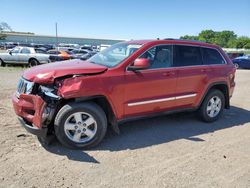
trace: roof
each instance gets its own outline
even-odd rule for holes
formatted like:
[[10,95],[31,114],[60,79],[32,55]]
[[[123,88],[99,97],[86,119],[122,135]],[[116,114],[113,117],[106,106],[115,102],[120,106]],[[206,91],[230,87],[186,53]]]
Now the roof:
[[134,44],[139,44],[143,45],[149,43],[165,43],[184,44],[195,45],[202,46],[217,47],[217,45],[207,43],[202,41],[193,40],[177,39],[168,38],[164,39],[156,39],[140,40],[131,40],[126,42]]

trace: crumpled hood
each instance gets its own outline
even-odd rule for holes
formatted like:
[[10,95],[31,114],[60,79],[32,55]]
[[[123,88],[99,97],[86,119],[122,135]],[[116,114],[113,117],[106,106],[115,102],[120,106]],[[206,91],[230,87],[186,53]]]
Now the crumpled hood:
[[36,83],[44,84],[48,84],[53,83],[55,78],[57,78],[70,75],[89,74],[94,74],[101,73],[107,70],[107,67],[100,65],[91,63],[87,61],[77,60],[68,60],[70,61],[65,61],[46,64],[37,66],[29,69],[24,72],[23,77],[26,79]]

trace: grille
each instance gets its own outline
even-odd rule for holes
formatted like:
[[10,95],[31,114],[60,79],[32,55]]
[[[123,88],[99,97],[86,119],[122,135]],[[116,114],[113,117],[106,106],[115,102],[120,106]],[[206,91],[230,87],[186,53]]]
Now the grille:
[[20,94],[30,94],[32,91],[34,84],[35,83],[26,80],[22,78],[19,80],[19,82],[17,88],[16,94],[19,98]]

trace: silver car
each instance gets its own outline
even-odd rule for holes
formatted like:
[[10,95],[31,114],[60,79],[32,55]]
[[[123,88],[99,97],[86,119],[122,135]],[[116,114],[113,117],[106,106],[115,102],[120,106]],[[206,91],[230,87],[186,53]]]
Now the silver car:
[[5,53],[0,53],[0,64],[1,66],[5,66],[7,64],[21,64],[31,66],[29,67],[35,66],[41,64],[49,63],[50,62],[49,55],[41,52],[41,50],[30,47],[15,47],[15,48]]

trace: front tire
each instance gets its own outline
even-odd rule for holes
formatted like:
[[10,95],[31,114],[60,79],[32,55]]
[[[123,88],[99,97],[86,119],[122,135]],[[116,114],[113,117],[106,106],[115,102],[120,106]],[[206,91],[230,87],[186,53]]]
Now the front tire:
[[223,93],[219,90],[213,89],[207,95],[201,105],[199,110],[199,114],[202,120],[206,122],[211,122],[215,121],[222,115],[225,105],[225,97]]
[[55,121],[55,125],[54,125],[56,137],[57,137],[61,144],[67,147],[77,149],[88,149],[93,147],[100,143],[104,137],[106,133],[107,129],[107,120],[106,115],[102,109],[96,104],[91,102],[86,102],[82,103],[71,103],[67,104],[61,108],[56,116]]

